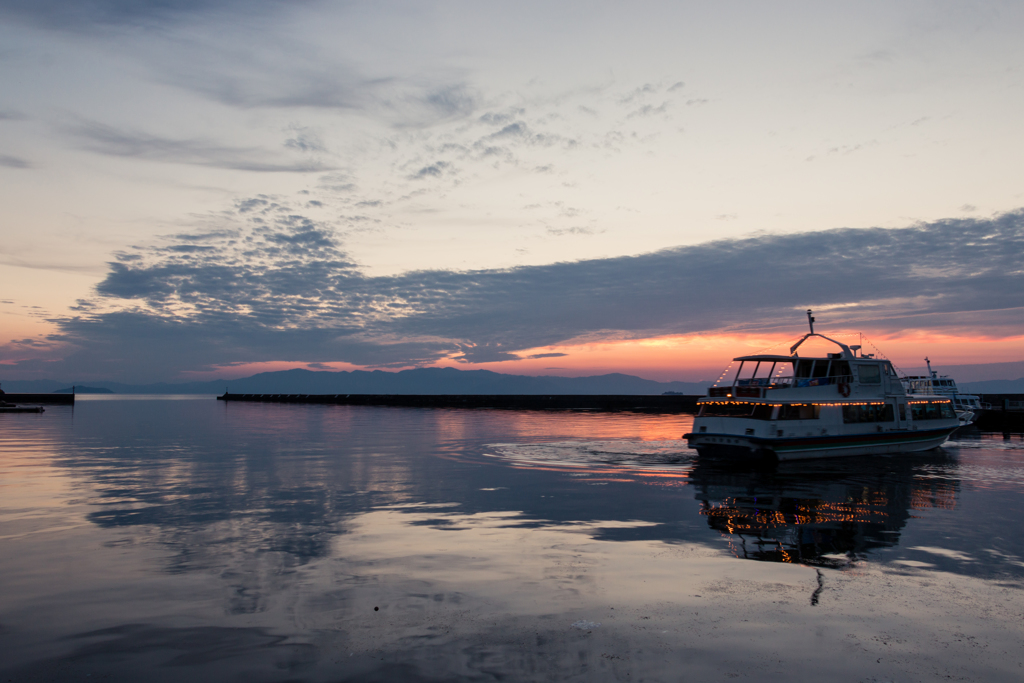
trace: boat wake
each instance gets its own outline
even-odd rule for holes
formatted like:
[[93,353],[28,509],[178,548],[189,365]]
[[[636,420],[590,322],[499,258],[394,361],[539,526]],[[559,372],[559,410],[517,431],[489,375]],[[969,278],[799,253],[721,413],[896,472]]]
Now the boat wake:
[[697,452],[687,448],[678,441],[645,441],[605,440],[583,441],[574,440],[548,443],[501,443],[488,445],[485,455],[521,467],[551,467],[581,469],[663,470],[670,469],[675,471],[691,469]]
[[[954,449],[996,451],[1024,451],[1024,440],[1018,438],[1017,440],[1005,439],[998,435],[986,435],[981,438],[975,438],[963,437],[951,439],[942,447],[947,450]],[[954,433],[954,437],[958,436]]]

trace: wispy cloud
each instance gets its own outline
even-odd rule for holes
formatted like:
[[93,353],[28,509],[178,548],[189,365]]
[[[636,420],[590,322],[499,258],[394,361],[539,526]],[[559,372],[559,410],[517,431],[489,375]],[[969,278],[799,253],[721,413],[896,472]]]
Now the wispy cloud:
[[274,153],[256,148],[232,147],[201,139],[177,139],[158,136],[134,130],[125,130],[89,121],[66,130],[84,148],[104,155],[164,162],[197,165],[236,170],[259,172],[288,172],[305,173],[330,171],[333,167],[316,160],[287,161]]
[[327,152],[327,147],[317,132],[307,127],[293,126],[288,131],[292,136],[285,140],[284,146],[304,152],[314,153],[317,152]]
[[[319,0],[0,0],[0,18],[63,33],[76,33],[149,68],[153,80],[178,87],[219,103],[242,109],[256,108],[334,110],[345,112],[363,112],[398,127],[414,128],[471,115],[477,108],[477,96],[456,73],[432,73],[429,68],[409,73],[398,68],[386,73],[370,72],[338,47],[335,33],[329,37],[304,29],[298,36],[291,31],[309,18],[306,8],[324,4]],[[347,2],[317,9],[321,16],[348,28],[366,16]]]
[[590,235],[599,234],[605,231],[599,229],[584,227],[572,227],[568,228],[548,228],[547,233],[554,236],[577,235]]
[[423,167],[410,175],[408,179],[419,180],[429,178],[438,178],[453,173],[454,169],[451,163],[444,161],[439,161]]
[[0,166],[17,169],[26,169],[31,168],[32,164],[23,158],[11,155],[0,154]]
[[292,360],[383,366],[418,365],[449,357],[478,363],[520,358],[519,351],[581,339],[628,338],[715,331],[754,331],[790,326],[797,311],[807,307],[830,307],[830,325],[888,330],[969,327],[974,333],[1017,333],[1024,300],[1024,272],[1018,260],[1024,249],[1024,212],[1013,212],[989,220],[953,219],[902,229],[847,229],[716,242],[633,256],[497,270],[463,271],[428,270],[387,277],[368,277],[347,255],[331,229],[268,197],[239,205],[235,226],[217,233],[169,236],[164,242],[123,254],[78,314],[58,320],[62,333],[53,339],[78,348],[62,362],[78,372],[88,367],[122,375],[152,373],[158,357],[162,375],[223,363]]

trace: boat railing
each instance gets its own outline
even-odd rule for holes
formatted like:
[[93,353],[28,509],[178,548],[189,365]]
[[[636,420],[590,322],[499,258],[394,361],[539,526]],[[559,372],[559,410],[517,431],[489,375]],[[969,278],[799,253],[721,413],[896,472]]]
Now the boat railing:
[[853,384],[854,379],[852,375],[845,375],[841,376],[817,377],[796,377],[754,378],[738,379],[726,386],[709,388],[708,397],[763,397],[766,390],[776,390],[848,384]]
[[763,387],[771,389],[779,389],[798,388],[844,384],[852,384],[854,380],[853,375],[845,375],[841,376],[815,377],[798,377],[790,376],[786,377],[742,379],[735,381],[735,387]]
[[947,394],[958,393],[958,388],[954,385],[941,385],[930,379],[925,379],[903,378],[902,381],[908,390],[919,393],[928,393],[932,394],[947,393]]

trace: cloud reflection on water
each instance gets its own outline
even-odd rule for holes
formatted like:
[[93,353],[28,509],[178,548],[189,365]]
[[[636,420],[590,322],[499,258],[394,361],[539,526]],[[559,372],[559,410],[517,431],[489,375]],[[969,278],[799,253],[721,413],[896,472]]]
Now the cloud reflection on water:
[[[676,437],[688,429],[691,417],[653,415],[218,405],[226,422],[206,425],[193,435],[165,424],[155,434],[149,420],[135,430],[121,428],[122,442],[82,451],[77,443],[62,462],[79,472],[89,472],[96,486],[86,518],[100,527],[157,529],[166,547],[176,549],[167,570],[177,572],[245,564],[238,558],[269,553],[283,567],[298,567],[329,555],[332,539],[350,533],[351,521],[373,510],[405,505],[455,505],[415,524],[459,531],[464,515],[515,512],[518,524],[539,527],[588,523],[595,538],[612,541],[654,540],[728,548],[737,558],[841,567],[870,558],[880,550],[899,550],[901,534],[916,510],[955,509],[960,492],[959,472],[986,485],[1015,484],[1020,471],[1011,467],[975,471],[978,465],[958,461],[952,449],[893,458],[849,459],[751,470],[702,461]],[[980,567],[946,562],[956,571],[977,572]],[[999,570],[1011,567],[1016,548],[999,548],[1011,561]],[[497,434],[517,440],[487,444],[489,436]],[[965,437],[964,447],[980,443]]]
[[[996,463],[985,449],[752,470],[704,463],[664,436],[678,432],[685,416],[220,404],[212,401],[123,401],[83,402],[72,410],[56,407],[40,420],[5,423],[3,474],[23,495],[2,498],[2,528],[9,551],[1,558],[0,640],[33,644],[0,672],[94,672],[128,680],[127,671],[152,666],[166,681],[185,672],[201,681],[252,667],[310,681],[383,677],[385,670],[413,681],[543,670],[555,676],[615,679],[629,671],[662,678],[683,666],[719,678],[725,670],[767,673],[759,657],[770,652],[802,653],[802,632],[840,620],[874,662],[877,631],[898,632],[914,646],[892,677],[915,669],[955,607],[958,623],[1004,622],[1006,589],[1021,582],[1020,543],[1003,532],[1019,498],[959,484],[959,468]],[[957,603],[936,599],[928,580],[939,580]],[[947,668],[962,660],[962,644],[952,643]],[[585,632],[571,626],[579,621],[602,625]],[[796,668],[813,666],[803,653]]]

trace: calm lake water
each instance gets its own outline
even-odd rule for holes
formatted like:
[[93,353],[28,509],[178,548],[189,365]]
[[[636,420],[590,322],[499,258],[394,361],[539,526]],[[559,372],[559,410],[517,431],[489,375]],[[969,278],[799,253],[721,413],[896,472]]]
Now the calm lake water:
[[295,681],[686,680],[1017,681],[1024,679],[1024,450],[1022,435],[966,433],[939,450],[913,456],[796,463],[763,469],[731,468],[700,461],[678,438],[690,427],[691,416],[239,404],[199,399],[81,397],[75,408],[54,406],[39,415],[0,415],[0,680]]

